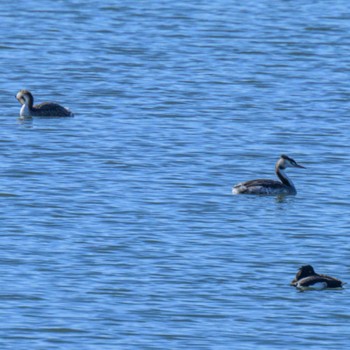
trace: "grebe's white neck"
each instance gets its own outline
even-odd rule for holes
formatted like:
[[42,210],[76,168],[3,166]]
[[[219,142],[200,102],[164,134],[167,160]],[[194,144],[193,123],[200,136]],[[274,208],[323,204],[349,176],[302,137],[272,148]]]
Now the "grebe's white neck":
[[295,187],[292,181],[287,175],[284,168],[277,167],[276,169],[276,173],[281,182],[285,185],[294,189],[295,191]]
[[20,117],[31,117],[31,113],[30,108],[27,101],[22,105],[20,112]]

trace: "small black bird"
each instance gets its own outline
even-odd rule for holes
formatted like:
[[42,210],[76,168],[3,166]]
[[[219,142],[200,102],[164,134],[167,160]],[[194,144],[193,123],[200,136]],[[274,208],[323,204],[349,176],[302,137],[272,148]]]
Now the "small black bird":
[[302,290],[309,289],[342,288],[345,283],[338,279],[333,277],[322,274],[317,274],[311,265],[305,265],[301,266],[294,279],[292,280],[291,285]]

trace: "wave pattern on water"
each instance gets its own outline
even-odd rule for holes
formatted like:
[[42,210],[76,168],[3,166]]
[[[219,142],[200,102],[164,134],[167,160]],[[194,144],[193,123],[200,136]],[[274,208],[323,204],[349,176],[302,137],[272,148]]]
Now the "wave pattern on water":
[[[2,313],[1,349],[26,349],[30,348],[75,349],[79,346],[89,349],[250,349],[345,348],[348,343],[347,290],[299,293],[288,285],[298,267],[307,264],[349,282],[348,197],[349,135],[348,131],[350,46],[348,36],[350,25],[346,1],[301,2],[237,1],[187,2],[139,1],[128,4],[114,1],[28,1],[24,7],[20,1],[0,5],[0,61],[3,71],[0,89],[2,96],[2,124],[0,142],[2,171],[0,260]],[[231,186],[238,182],[260,177],[275,178],[274,165],[281,153],[288,154],[305,166],[305,170],[289,171],[298,191],[298,196],[286,198],[231,196]],[[37,102],[54,100],[73,110],[76,117],[68,120],[50,119],[17,120],[20,106],[15,98],[16,91],[24,88],[31,90]]]

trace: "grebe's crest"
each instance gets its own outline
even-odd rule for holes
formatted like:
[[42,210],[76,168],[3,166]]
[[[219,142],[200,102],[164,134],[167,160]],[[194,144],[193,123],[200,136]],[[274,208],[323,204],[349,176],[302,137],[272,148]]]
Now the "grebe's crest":
[[298,164],[293,158],[289,157],[286,155],[282,154],[280,157],[280,162],[281,160],[280,166],[279,164],[280,169],[284,169],[288,167],[304,168],[304,167]]

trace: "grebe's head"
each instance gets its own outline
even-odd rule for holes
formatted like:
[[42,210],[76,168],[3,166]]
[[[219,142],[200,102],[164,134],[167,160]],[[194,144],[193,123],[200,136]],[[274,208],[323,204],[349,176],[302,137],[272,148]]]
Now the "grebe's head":
[[33,103],[33,97],[31,93],[27,90],[21,90],[17,93],[16,97],[17,99],[22,105],[28,103],[26,104],[32,105]]
[[276,165],[280,168],[283,169],[287,168],[288,167],[305,168],[305,167],[298,164],[295,160],[291,158],[286,155],[282,154]]

